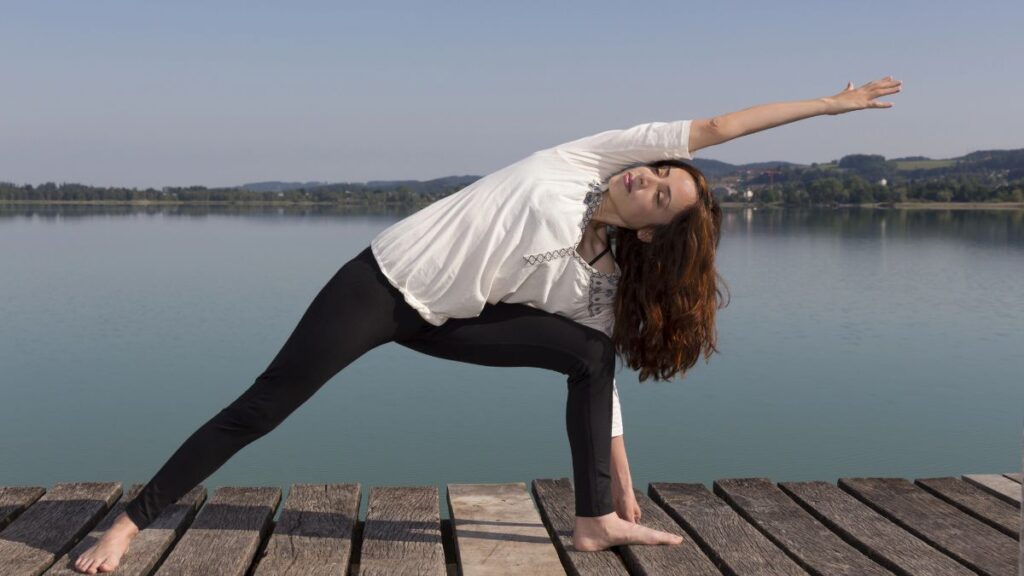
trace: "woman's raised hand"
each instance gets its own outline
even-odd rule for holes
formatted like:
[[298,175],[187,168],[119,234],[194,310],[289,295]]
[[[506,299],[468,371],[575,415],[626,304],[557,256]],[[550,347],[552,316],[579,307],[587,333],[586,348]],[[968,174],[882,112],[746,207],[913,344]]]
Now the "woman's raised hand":
[[893,104],[889,102],[882,102],[874,100],[882,96],[900,92],[902,87],[902,81],[896,80],[891,76],[869,82],[857,88],[853,88],[853,82],[849,82],[845,89],[836,95],[824,98],[829,106],[827,114],[836,115],[851,111],[869,108],[890,108]]

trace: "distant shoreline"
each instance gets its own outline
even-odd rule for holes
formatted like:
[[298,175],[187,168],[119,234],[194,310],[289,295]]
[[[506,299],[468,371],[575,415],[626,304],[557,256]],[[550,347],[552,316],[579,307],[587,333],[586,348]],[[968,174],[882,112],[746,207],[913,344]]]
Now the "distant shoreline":
[[[198,202],[164,201],[82,200],[48,200],[44,201],[32,200],[0,200],[0,206],[9,204],[28,205],[113,205],[122,206],[126,205],[137,206],[231,206],[250,207],[269,206],[284,207],[307,206],[327,206],[355,208],[380,208],[410,206],[426,206],[430,203],[421,204],[417,203],[409,204],[394,203],[376,204],[340,204],[333,202],[303,202],[281,201],[242,202],[234,201],[210,201]],[[893,203],[839,204],[831,206],[822,205],[800,206],[796,207],[830,208],[918,209],[973,209],[1024,210],[1024,202],[897,202]],[[724,208],[787,208],[782,203],[763,204],[751,204],[743,202],[733,202],[723,201],[718,204]]]

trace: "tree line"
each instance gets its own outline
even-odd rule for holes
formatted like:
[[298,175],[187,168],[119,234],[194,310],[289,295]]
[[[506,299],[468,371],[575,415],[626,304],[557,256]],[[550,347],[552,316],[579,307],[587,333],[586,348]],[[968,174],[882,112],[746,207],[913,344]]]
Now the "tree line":
[[[850,154],[833,163],[804,165],[789,164],[767,167],[763,164],[739,166],[712,160],[691,160],[713,182],[725,178],[738,180],[740,190],[752,192],[751,202],[793,205],[825,205],[905,202],[1024,202],[1024,153],[1024,149],[976,151],[958,158],[943,160],[915,157],[887,160],[881,155]],[[367,183],[337,183],[268,191],[265,186],[285,183],[267,183],[236,187],[209,188],[204,186],[149,188],[100,187],[80,184],[47,182],[37,185],[0,182],[0,202],[19,201],[51,202],[62,201],[225,203],[319,203],[365,207],[398,205],[423,206],[456,192],[477,180],[480,176],[450,176],[426,181],[374,181]]]

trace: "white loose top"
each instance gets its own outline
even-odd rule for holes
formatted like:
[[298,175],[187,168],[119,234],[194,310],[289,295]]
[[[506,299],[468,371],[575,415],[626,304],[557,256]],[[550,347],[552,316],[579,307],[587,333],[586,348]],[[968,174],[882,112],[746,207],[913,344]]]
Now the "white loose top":
[[[611,336],[614,323],[613,304],[620,270],[608,275],[595,269],[575,250],[600,202],[609,178],[629,166],[673,158],[692,159],[689,149],[690,120],[639,124],[627,129],[610,130],[542,150],[485,176],[457,192],[436,201],[381,231],[371,242],[371,250],[386,278],[427,322],[439,326],[448,319],[477,317],[487,303],[520,303],[567,317]],[[621,415],[617,390],[613,382],[613,436],[622,435]]]

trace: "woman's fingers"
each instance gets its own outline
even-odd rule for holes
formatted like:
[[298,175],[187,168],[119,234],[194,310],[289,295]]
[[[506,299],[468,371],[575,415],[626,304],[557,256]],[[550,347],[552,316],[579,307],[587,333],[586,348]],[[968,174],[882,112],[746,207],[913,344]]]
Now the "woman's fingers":
[[[870,97],[871,99],[900,92],[902,89],[902,81],[896,80],[890,80],[892,76],[888,76],[881,80],[877,80],[864,86],[869,89]],[[877,83],[874,87],[869,85]]]
[[879,96],[898,93],[902,90],[902,83],[897,83],[888,85],[880,89],[878,95],[875,97]]
[[891,75],[885,77],[881,79],[870,81],[861,87],[885,88],[902,85],[902,81],[894,79]]

